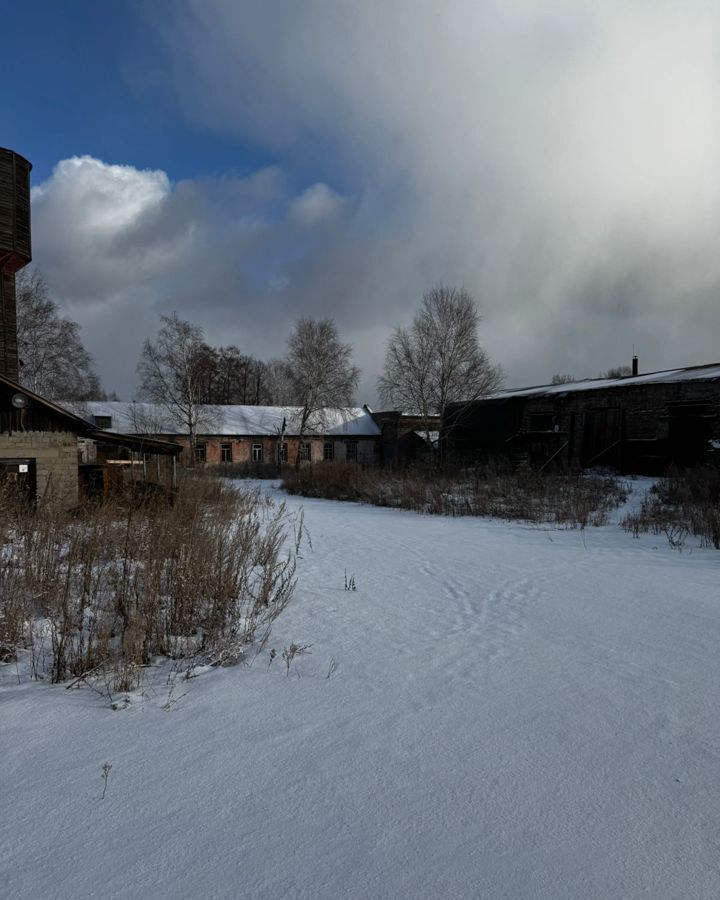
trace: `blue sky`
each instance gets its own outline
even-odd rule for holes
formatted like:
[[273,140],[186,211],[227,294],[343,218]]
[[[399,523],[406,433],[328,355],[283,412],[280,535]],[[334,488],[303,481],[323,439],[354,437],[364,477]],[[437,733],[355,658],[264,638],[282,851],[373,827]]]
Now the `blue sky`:
[[192,128],[178,111],[164,86],[155,80],[153,59],[161,42],[146,3],[123,0],[71,0],[67,2],[30,0],[22,4],[8,4],[3,11],[4,50],[2,67],[13,74],[14,91],[2,95],[3,143],[33,160],[35,181],[45,180],[58,160],[87,153],[105,161],[166,170],[173,180],[232,170],[246,172],[276,161],[270,151],[207,129]]
[[480,340],[514,386],[547,381],[557,371],[584,377],[629,361],[634,346],[644,371],[714,361],[720,320],[720,263],[715,242],[720,223],[720,9],[701,0],[680,3],[613,0],[522,0],[511,5],[487,0],[368,0],[350,4],[309,0],[148,0],[144,2],[30,2],[3,8],[4,85],[0,141],[33,162],[33,254],[63,312],[77,320],[106,387],[130,398],[141,341],[157,328],[159,314],[174,311],[204,327],[208,340],[268,358],[282,354],[293,322],[300,315],[333,316],[363,371],[359,399],[372,401],[387,338],[394,326],[409,323],[424,291],[442,281],[471,291],[483,317]]

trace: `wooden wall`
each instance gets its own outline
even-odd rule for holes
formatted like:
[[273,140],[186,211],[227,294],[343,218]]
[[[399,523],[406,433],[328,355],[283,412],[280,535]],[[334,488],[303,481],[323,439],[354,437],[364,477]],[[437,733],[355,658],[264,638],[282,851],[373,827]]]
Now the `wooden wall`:
[[0,374],[16,382],[19,380],[19,368],[16,311],[15,282],[15,275],[0,271]]
[[571,390],[544,395],[487,400],[470,406],[455,429],[450,416],[444,427],[444,437],[449,453],[472,459],[505,456],[517,465],[571,469],[605,465],[621,471],[649,474],[660,474],[670,465],[697,465],[719,455],[712,442],[720,444],[720,382],[709,379],[611,387],[586,391]]
[[28,263],[31,257],[30,180],[31,165],[27,160],[12,151],[0,148],[0,267],[3,271],[13,273]]
[[31,260],[30,175],[31,166],[29,162],[14,152],[0,148],[0,374],[14,381],[19,379],[16,315],[15,273]]

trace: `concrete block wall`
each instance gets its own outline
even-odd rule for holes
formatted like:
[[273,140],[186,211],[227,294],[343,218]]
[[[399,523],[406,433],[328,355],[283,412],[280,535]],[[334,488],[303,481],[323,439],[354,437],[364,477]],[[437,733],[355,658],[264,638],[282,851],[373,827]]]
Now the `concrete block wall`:
[[72,507],[78,503],[78,445],[77,436],[70,432],[21,432],[23,433],[0,434],[0,458],[27,458],[36,460],[37,496],[39,502],[46,501]]

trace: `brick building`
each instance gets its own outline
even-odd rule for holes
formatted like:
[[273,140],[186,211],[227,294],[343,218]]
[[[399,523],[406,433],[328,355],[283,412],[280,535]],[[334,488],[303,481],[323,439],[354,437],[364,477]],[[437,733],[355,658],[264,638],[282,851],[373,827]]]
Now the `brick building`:
[[[325,410],[313,419],[301,441],[299,435],[300,407],[243,406],[228,405],[202,408],[196,441],[197,462],[209,465],[239,465],[258,470],[277,468],[278,463],[294,463],[299,452],[302,462],[346,460],[369,464],[381,460],[381,430],[366,407],[357,407]],[[181,445],[183,449],[181,461],[189,464],[189,439],[185,429],[171,419],[161,407],[153,404],[112,401],[91,401],[78,406],[78,411],[99,428],[121,435],[138,435],[144,433]]]

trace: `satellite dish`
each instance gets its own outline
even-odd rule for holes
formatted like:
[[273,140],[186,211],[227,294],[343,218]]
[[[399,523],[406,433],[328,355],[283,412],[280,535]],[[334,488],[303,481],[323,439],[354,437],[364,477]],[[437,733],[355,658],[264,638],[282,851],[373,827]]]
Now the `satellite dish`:
[[15,393],[11,398],[11,402],[14,407],[18,409],[26,409],[30,404],[29,398],[25,395],[20,393]]

